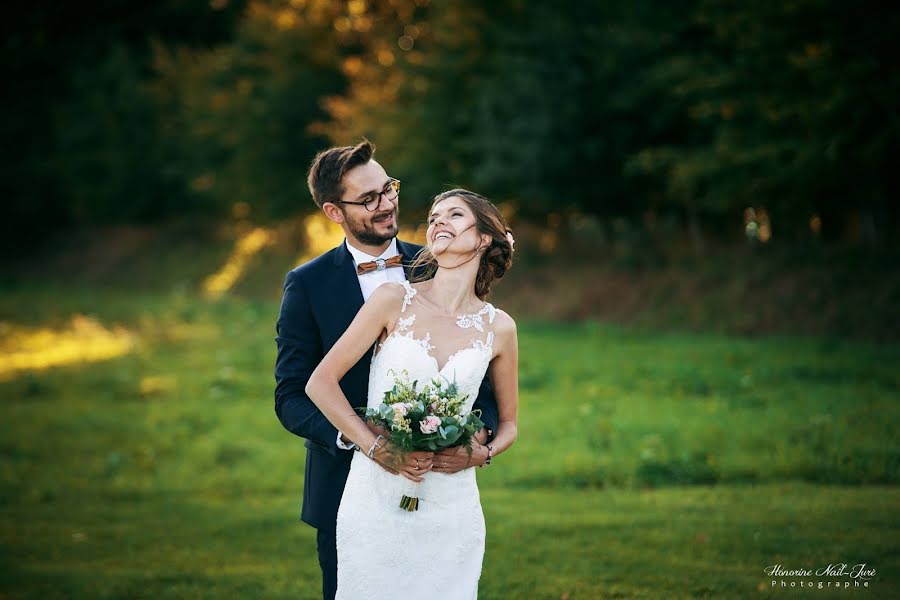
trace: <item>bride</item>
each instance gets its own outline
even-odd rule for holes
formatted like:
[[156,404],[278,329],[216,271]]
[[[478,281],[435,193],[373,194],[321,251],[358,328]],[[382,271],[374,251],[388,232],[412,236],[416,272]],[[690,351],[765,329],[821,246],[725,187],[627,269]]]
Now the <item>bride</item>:
[[[476,598],[485,544],[485,527],[474,468],[446,474],[433,452],[400,452],[383,435],[376,435],[354,411],[338,384],[343,375],[374,346],[368,390],[368,408],[378,407],[386,391],[393,387],[395,374],[405,370],[420,387],[437,376],[456,383],[461,394],[468,394],[465,410],[471,409],[485,374],[489,373],[498,404],[499,426],[489,447],[489,462],[512,446],[517,434],[518,386],[518,353],[514,319],[485,301],[494,280],[502,277],[512,264],[513,240],[499,210],[485,198],[468,190],[455,189],[436,196],[429,214],[425,247],[413,264],[422,274],[416,283],[385,283],[375,290],[346,331],[312,373],[305,391],[331,423],[362,450],[354,455],[337,516],[338,599],[416,599],[436,597],[465,600]],[[411,513],[399,507],[398,499],[418,483],[419,510]]]

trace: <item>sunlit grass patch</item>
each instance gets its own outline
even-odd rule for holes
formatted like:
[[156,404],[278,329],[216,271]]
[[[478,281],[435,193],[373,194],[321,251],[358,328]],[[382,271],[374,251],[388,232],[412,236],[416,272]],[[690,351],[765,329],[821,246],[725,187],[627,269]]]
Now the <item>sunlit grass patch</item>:
[[236,241],[234,249],[220,269],[205,280],[203,284],[203,288],[206,294],[211,297],[218,297],[228,292],[242,276],[248,267],[252,259],[264,248],[274,242],[274,233],[266,228],[257,227],[246,233]]
[[95,318],[77,314],[70,319],[68,326],[62,329],[24,327],[7,323],[0,324],[0,380],[9,378],[22,371],[38,371],[69,364],[103,361],[125,354],[133,350],[137,341],[136,335],[120,326],[108,328]]

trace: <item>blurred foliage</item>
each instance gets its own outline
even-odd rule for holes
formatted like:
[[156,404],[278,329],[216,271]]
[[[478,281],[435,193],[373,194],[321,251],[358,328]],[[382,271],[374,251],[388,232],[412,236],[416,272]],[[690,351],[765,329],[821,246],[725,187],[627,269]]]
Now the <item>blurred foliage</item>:
[[371,41],[363,65],[347,70],[352,82],[349,95],[331,103],[333,139],[364,132],[384,145],[393,165],[415,171],[418,184],[435,191],[446,178],[520,203],[524,212],[537,216],[552,210],[573,210],[600,215],[637,215],[648,209],[679,208],[691,218],[702,216],[713,223],[735,219],[746,206],[764,205],[781,219],[783,230],[803,231],[814,212],[830,224],[822,232],[836,237],[852,212],[861,208],[872,229],[898,220],[890,201],[898,189],[890,164],[900,147],[896,107],[900,92],[899,56],[898,13],[875,3],[834,3],[816,0],[789,3],[580,1],[554,5],[508,1],[489,4],[460,0],[432,5],[419,19],[380,30],[384,39]]
[[245,5],[244,0],[230,1],[189,0],[181,2],[160,2],[105,0],[87,3],[18,2],[6,7],[2,27],[5,50],[0,57],[0,72],[8,83],[0,92],[0,131],[7,142],[4,160],[0,162],[0,190],[7,201],[7,212],[0,228],[0,249],[26,251],[31,247],[22,245],[67,226],[106,221],[139,220],[193,208],[192,198],[177,175],[167,168],[167,156],[174,150],[163,145],[159,137],[160,114],[145,84],[154,77],[149,67],[152,42],[173,47],[206,48],[229,40]]
[[300,211],[308,198],[305,171],[314,153],[330,144],[326,138],[308,131],[309,124],[327,117],[320,105],[320,98],[343,90],[343,78],[335,66],[344,48],[333,38],[331,24],[338,11],[305,12],[271,3],[254,2],[250,5],[233,43],[211,50],[172,50],[157,45],[153,66],[157,75],[151,92],[165,115],[160,134],[169,146],[183,149],[176,164],[191,192],[223,210],[241,202],[259,216],[282,216]]
[[2,91],[2,133],[18,144],[3,163],[4,194],[13,200],[3,240],[8,247],[40,231],[101,222],[139,221],[198,211],[215,218],[235,208],[261,219],[314,210],[305,187],[305,170],[314,152],[332,143],[349,144],[369,136],[391,173],[405,181],[405,205],[417,207],[449,185],[465,185],[486,193],[526,218],[579,214],[636,221],[649,213],[675,215],[698,237],[727,227],[736,232],[747,207],[756,207],[771,237],[770,220],[785,239],[814,235],[831,241],[851,236],[873,243],[889,240],[898,227],[896,157],[900,148],[899,12],[880,2],[835,3],[824,0],[748,4],[726,0],[585,0],[557,3],[394,0],[387,2],[316,0],[262,0],[127,4],[109,0],[60,8],[39,2],[17,7],[5,24],[8,51],[0,63],[8,80],[22,83]]

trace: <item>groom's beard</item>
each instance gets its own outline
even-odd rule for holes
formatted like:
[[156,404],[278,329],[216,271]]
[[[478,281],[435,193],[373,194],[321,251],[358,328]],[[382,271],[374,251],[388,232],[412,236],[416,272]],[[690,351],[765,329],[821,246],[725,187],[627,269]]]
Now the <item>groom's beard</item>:
[[[371,221],[358,222],[353,220],[347,219],[347,224],[350,231],[357,240],[364,244],[375,246],[379,245],[392,239],[398,234],[398,226],[397,209],[376,217]],[[387,229],[380,232],[376,229],[372,221],[379,219],[393,215],[393,225]]]

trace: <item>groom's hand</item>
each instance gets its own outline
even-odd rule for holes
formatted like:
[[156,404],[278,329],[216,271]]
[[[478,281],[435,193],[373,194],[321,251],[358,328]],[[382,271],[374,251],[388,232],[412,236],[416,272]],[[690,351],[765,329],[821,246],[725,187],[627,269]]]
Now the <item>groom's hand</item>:
[[483,428],[477,431],[473,437],[479,444],[484,445],[488,442],[488,430],[485,428]]
[[432,471],[450,474],[458,472],[470,467],[479,466],[483,464],[487,460],[489,453],[487,447],[481,444],[477,436],[473,438],[471,457],[464,446],[458,446],[442,449],[434,454],[433,465]]

